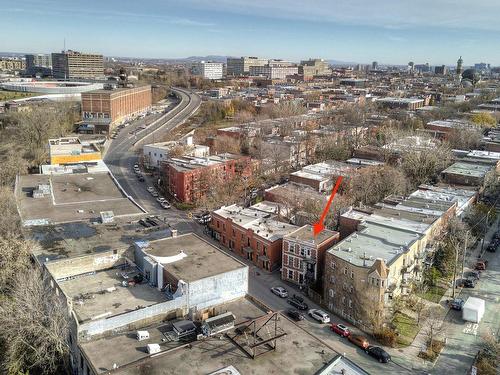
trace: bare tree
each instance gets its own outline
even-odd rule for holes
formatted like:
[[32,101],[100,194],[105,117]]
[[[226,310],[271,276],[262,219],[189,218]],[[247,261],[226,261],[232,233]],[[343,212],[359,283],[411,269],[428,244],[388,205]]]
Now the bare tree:
[[[10,188],[0,186],[0,239],[4,239],[18,237],[21,235],[20,230],[20,221],[14,196]],[[2,255],[0,253],[0,258]]]
[[426,335],[428,348],[433,348],[434,343],[440,336],[445,330],[445,325],[443,321],[442,308],[441,306],[437,306],[429,310],[429,317],[425,322],[423,328],[423,333]]
[[0,237],[0,293],[5,293],[14,286],[15,275],[24,273],[30,264],[30,255],[37,245],[32,242],[23,240],[18,237],[14,237],[10,235]]
[[69,319],[66,304],[54,294],[39,268],[29,268],[13,276],[13,282],[8,294],[0,306],[0,336],[5,346],[3,367],[8,373],[16,373],[26,371],[41,374],[61,374],[68,373],[68,367],[69,347],[68,343],[69,333]]

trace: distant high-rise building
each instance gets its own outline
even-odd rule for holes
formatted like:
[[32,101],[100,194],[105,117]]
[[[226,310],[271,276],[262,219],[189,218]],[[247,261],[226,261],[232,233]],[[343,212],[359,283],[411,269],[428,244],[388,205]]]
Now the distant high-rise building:
[[463,71],[463,60],[461,55],[457,62],[456,71],[457,76],[461,76],[461,75]]
[[446,75],[448,70],[446,66],[444,65],[440,65],[442,66],[435,66],[434,71],[435,74],[438,75]]
[[323,76],[331,74],[331,70],[329,66],[328,62],[322,59],[308,59],[310,60],[301,61],[298,71],[300,75],[303,75],[304,79],[308,79],[312,78],[316,76]]
[[61,79],[92,79],[104,76],[104,63],[103,56],[99,54],[80,53],[75,51],[68,50],[60,53],[52,53],[52,61],[53,77]]
[[414,66],[415,70],[419,72],[426,73],[426,72],[430,72],[430,67],[429,63],[425,63],[427,64],[418,64]]
[[215,62],[208,62],[203,61],[194,64],[192,68],[192,73],[201,76],[205,79],[214,80],[223,78],[223,63]]
[[52,58],[50,54],[27,54],[26,56],[25,54],[26,62],[26,69],[29,69],[37,67],[50,68],[52,67]]
[[415,68],[415,65],[413,61],[410,61],[408,64],[408,70],[411,72],[413,72]]
[[249,57],[227,58],[227,76],[239,76],[248,75],[250,71],[250,66],[263,66],[268,64],[268,60],[256,57]]
[[481,62],[482,63],[478,63],[474,64],[474,68],[477,70],[481,71],[485,71],[490,70],[491,67],[490,64]]
[[378,68],[378,63],[377,61],[373,61],[372,64],[372,70],[377,70]]
[[262,76],[268,79],[286,79],[287,75],[288,76],[298,75],[298,66],[282,65],[275,65],[277,64],[271,65],[269,64],[265,66],[250,66],[250,76]]

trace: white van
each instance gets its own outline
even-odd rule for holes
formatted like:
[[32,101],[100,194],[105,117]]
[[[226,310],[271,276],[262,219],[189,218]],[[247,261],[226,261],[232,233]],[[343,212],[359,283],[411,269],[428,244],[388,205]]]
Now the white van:
[[136,336],[138,341],[142,341],[148,339],[149,339],[150,336],[148,331],[137,331],[137,332]]

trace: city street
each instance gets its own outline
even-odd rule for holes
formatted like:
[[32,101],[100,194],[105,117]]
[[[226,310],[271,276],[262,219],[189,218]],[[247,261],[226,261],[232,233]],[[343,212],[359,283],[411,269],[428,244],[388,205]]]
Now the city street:
[[[486,270],[482,271],[480,280],[475,288],[471,289],[466,288],[462,289],[459,297],[465,300],[470,296],[480,298],[486,301],[486,310],[482,321],[478,324],[463,321],[460,311],[450,310],[445,320],[446,328],[447,343],[431,374],[441,374],[445,372],[450,372],[456,374],[465,374],[470,368],[482,342],[482,337],[487,334],[498,335],[500,327],[500,311],[499,307],[500,299],[500,260],[497,253],[493,253],[485,252],[482,258],[488,260],[489,264]],[[476,251],[473,251],[467,262],[470,269],[472,269],[476,261],[481,245],[479,241]],[[491,237],[497,229],[497,225],[493,225],[487,233],[485,248]]]

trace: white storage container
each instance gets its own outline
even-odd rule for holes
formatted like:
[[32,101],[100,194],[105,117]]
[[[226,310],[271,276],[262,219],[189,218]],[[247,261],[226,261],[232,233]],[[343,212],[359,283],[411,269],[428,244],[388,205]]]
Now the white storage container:
[[463,320],[478,323],[480,322],[484,314],[485,310],[485,301],[479,298],[473,297],[469,297],[465,303],[462,310],[462,316]]
[[138,341],[140,341],[144,340],[149,339],[150,336],[148,331],[137,331],[137,335],[136,336]]
[[161,351],[160,345],[158,344],[147,344],[147,350],[149,354],[153,354],[158,353]]

